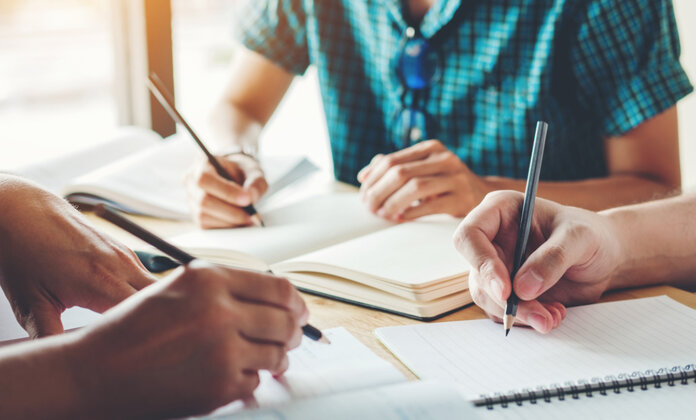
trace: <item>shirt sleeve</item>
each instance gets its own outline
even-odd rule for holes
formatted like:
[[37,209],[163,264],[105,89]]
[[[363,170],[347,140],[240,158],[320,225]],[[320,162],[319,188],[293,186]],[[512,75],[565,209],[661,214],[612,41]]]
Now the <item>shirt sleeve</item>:
[[294,74],[303,74],[309,66],[309,58],[306,27],[307,15],[302,0],[249,0],[242,10],[236,22],[234,31],[237,38],[245,47],[262,55],[277,65]]
[[598,121],[603,135],[608,137],[620,135],[673,106],[679,100],[691,92],[692,88],[688,78],[679,61],[680,44],[671,0],[591,0],[586,2],[580,15],[576,43],[571,49],[571,64],[579,85],[578,99],[592,110]]

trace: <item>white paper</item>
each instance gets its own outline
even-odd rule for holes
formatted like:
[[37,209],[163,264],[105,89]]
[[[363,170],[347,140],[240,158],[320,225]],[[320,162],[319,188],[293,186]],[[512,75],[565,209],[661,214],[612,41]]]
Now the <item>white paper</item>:
[[290,366],[287,372],[280,378],[276,379],[266,372],[262,372],[260,386],[255,392],[253,401],[234,403],[217,411],[215,415],[237,412],[246,408],[275,406],[295,400],[396,383],[405,381],[403,375],[392,365],[378,356],[343,328],[335,328],[322,331],[331,341],[330,345],[312,341],[304,337],[302,345],[289,353]]
[[198,230],[171,238],[172,242],[199,257],[220,262],[239,253],[247,254],[270,264],[301,254],[378,230],[390,226],[388,222],[373,215],[366,210],[357,193],[333,193],[310,198],[281,208],[274,209],[263,214],[265,227],[254,227],[214,230]]
[[285,406],[240,413],[228,418],[235,419],[262,420],[307,420],[316,419],[349,420],[447,420],[451,419],[464,420],[478,418],[479,411],[461,397],[453,388],[442,384],[418,381],[356,391],[295,402]]
[[487,320],[425,324],[377,329],[376,333],[380,340],[421,379],[449,381],[459,384],[467,397],[473,399],[480,395],[560,384],[614,375],[688,365],[696,360],[696,311],[667,297],[650,298],[590,305],[568,309],[567,317],[559,328],[546,335],[542,335],[528,328],[514,328],[506,338],[502,326]]

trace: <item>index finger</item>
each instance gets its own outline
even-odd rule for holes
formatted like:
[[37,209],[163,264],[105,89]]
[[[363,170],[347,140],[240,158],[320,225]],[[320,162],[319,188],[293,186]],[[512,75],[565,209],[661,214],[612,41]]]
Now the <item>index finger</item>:
[[308,311],[305,303],[293,285],[286,279],[269,274],[255,271],[250,271],[219,266],[215,267],[227,280],[227,286],[229,293],[241,300],[266,304],[289,310],[300,320],[306,320],[308,316]]
[[[517,193],[503,192],[497,192],[486,197],[481,204],[471,211],[458,227],[453,238],[456,248],[480,275],[483,284],[487,286],[497,285],[500,290],[494,293],[499,299],[506,299],[511,291],[510,274],[506,265],[495,246],[493,241],[506,227],[504,221],[504,216],[518,215],[521,198]],[[513,252],[513,248],[509,250],[502,249],[503,253],[508,252]]]
[[265,174],[257,161],[250,158],[249,159],[238,162],[244,174],[244,179],[243,188],[250,194],[252,203],[254,203],[259,200],[268,189],[268,184],[265,178]]
[[373,164],[363,183],[361,189],[368,189],[382,177],[390,167],[400,164],[417,160],[421,160],[425,158],[435,151],[444,149],[440,142],[432,141],[426,141],[382,157]]
[[[206,163],[206,165],[201,172],[197,181],[197,186],[211,195],[216,197],[225,202],[242,207],[250,204],[251,198],[248,193],[242,186],[233,180],[229,180],[220,176],[210,163]],[[225,168],[230,174],[231,174],[230,168]],[[242,171],[238,169],[239,173]]]

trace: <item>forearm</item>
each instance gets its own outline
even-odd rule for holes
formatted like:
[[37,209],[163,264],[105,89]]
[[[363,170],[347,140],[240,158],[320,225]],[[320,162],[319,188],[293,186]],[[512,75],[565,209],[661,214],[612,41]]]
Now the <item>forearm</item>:
[[261,55],[240,47],[231,70],[231,75],[222,97],[216,106],[212,116],[212,128],[217,139],[216,144],[223,153],[228,149],[237,150],[241,147],[246,148],[257,147],[258,138],[262,129],[271,117],[291,84],[294,76]]
[[217,154],[224,154],[240,150],[250,151],[255,152],[258,148],[258,140],[265,123],[253,117],[248,113],[239,105],[228,100],[222,100],[215,108],[211,120],[211,126],[215,141],[213,145],[214,149]]
[[25,419],[40,418],[84,418],[88,415],[83,409],[80,393],[73,379],[68,355],[71,338],[67,335],[12,345],[0,349],[0,418],[21,418]]
[[[538,188],[538,196],[547,199],[566,205],[597,211],[669,196],[676,192],[674,188],[666,184],[638,176],[626,175],[616,175],[605,178],[590,179],[579,181],[552,181],[540,182]],[[484,180],[489,190],[511,190],[524,191],[526,181],[497,177],[485,177]]]
[[696,195],[690,194],[658,201],[609,210],[601,213],[610,219],[616,230],[622,252],[622,256],[611,282],[611,288],[620,288],[662,284],[668,284],[696,290],[696,218]]

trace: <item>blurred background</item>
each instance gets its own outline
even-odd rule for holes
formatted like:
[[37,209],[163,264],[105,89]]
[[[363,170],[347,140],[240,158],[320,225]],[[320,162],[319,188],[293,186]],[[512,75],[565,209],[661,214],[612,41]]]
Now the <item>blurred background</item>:
[[[0,0],[0,170],[11,170],[30,163],[71,153],[109,139],[112,132],[122,125],[140,122],[126,110],[136,108],[137,94],[127,92],[137,84],[129,73],[138,61],[139,49],[145,48],[144,36],[129,31],[141,18],[142,0]],[[178,107],[193,126],[205,136],[206,118],[226,81],[227,70],[236,53],[231,34],[231,23],[243,0],[171,0],[171,23],[173,75]],[[298,78],[278,113],[274,116],[262,146],[279,152],[292,150],[306,154],[321,166],[328,168],[331,163],[315,73],[311,69],[304,77]],[[680,103],[682,155],[682,168],[685,188],[696,188],[696,95],[692,95]],[[692,81],[696,82],[696,0],[674,0],[682,44],[682,61]],[[165,0],[146,0],[154,5],[165,4]],[[139,3],[141,9],[124,6]]]

